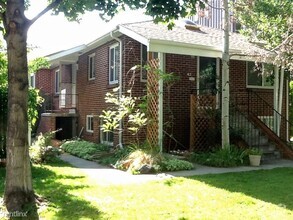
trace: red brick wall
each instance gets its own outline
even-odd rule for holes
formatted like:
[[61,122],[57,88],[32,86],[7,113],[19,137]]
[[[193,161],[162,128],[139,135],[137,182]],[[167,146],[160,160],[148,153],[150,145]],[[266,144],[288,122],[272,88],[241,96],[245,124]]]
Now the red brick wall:
[[[189,133],[190,105],[190,94],[192,94],[196,88],[196,80],[193,81],[188,78],[192,77],[196,78],[197,62],[197,58],[193,56],[184,55],[166,54],[166,72],[169,73],[173,72],[175,74],[180,77],[180,80],[174,84],[168,87],[165,83],[164,90],[164,124],[165,122],[164,130],[168,132],[169,134],[173,134],[174,138],[187,147],[189,144]],[[176,146],[167,146],[170,144],[165,142],[165,148],[171,148]]]
[[[100,131],[99,133],[100,120],[99,116],[109,105],[105,103],[104,97],[107,92],[112,92],[113,89],[119,85],[109,85],[109,47],[117,42],[113,40],[80,56],[78,61],[77,82],[77,92],[79,99],[79,106],[78,111],[79,115],[78,128],[78,134],[83,126],[84,129],[82,135],[84,139],[96,142],[100,142]],[[180,77],[179,81],[171,85],[164,85],[164,123],[169,122],[170,127],[166,125],[164,128],[168,133],[173,134],[176,139],[185,146],[189,146],[189,124],[190,110],[189,101],[190,95],[196,89],[197,57],[184,55],[166,54],[166,72],[173,72]],[[135,65],[140,65],[140,43],[126,36],[122,36],[123,46],[123,90],[124,92],[131,88],[133,96],[139,97],[146,94],[146,83],[140,81],[140,70],[134,71],[129,70]],[[247,107],[248,94],[246,88],[246,63],[241,61],[230,60],[230,83],[231,97],[237,97],[238,101],[243,108]],[[42,85],[45,92],[54,92],[54,77],[55,69],[53,69],[50,74],[49,70],[41,70],[39,74],[36,78],[36,86]],[[89,54],[96,53],[95,60],[95,64],[96,76],[94,80],[88,80],[88,76],[87,72],[88,68],[87,60]],[[273,90],[268,90],[258,89],[254,91],[259,92],[264,99],[271,103],[273,99]],[[94,115],[94,132],[92,133],[86,131],[86,115]],[[134,141],[134,137],[125,131],[123,135],[123,143],[129,143]],[[71,74],[62,74],[62,83],[71,83]],[[71,72],[71,65],[65,65],[61,67],[64,73]],[[115,144],[118,144],[118,135],[115,135]],[[192,76],[196,80],[189,80]],[[141,140],[145,139],[143,133]],[[168,148],[168,141],[165,148]]]
[[41,133],[45,133],[50,131],[54,131],[56,128],[56,118],[51,116],[42,116],[40,120],[40,122],[37,130],[37,134]]
[[[114,85],[109,85],[109,47],[117,42],[113,40],[87,53],[80,56],[79,61],[79,67],[77,75],[77,92],[79,95],[79,131],[84,126],[83,137],[84,139],[96,142],[100,142],[100,131],[99,133],[100,120],[99,115],[110,105],[105,103],[104,98],[107,92],[112,92],[114,88],[118,86],[118,84]],[[132,89],[132,96],[140,97],[146,94],[146,83],[140,81],[140,69],[134,72],[129,70],[136,65],[140,65],[140,43],[125,36],[121,38],[123,47],[123,56],[122,60],[123,66],[123,94],[129,89]],[[87,63],[88,55],[93,53],[96,53],[95,61],[96,76],[94,80],[88,80],[87,69]],[[95,115],[94,120],[94,132],[92,133],[86,131],[86,115]],[[125,130],[123,136],[123,143],[129,143],[134,141],[136,138]],[[114,145],[118,144],[118,135],[116,134],[114,139]]]
[[35,78],[35,84],[36,88],[40,89],[40,90],[43,94],[48,93],[50,93],[51,94],[53,90],[52,89],[53,80],[52,77],[52,70],[48,69],[41,69],[36,73]]
[[[77,85],[76,89],[79,97],[79,119],[78,128],[79,132],[83,127],[84,129],[82,135],[83,138],[94,142],[99,142],[99,124],[100,119],[99,116],[106,107],[107,106],[104,100],[105,94],[112,91],[118,85],[109,85],[109,81],[108,77],[109,73],[109,46],[117,42],[113,40],[93,50],[81,55],[79,58],[78,65],[79,67],[77,73]],[[88,80],[88,55],[93,54],[91,53],[95,53],[95,64],[96,76],[94,80]],[[92,133],[86,131],[86,115],[94,115],[94,132]]]

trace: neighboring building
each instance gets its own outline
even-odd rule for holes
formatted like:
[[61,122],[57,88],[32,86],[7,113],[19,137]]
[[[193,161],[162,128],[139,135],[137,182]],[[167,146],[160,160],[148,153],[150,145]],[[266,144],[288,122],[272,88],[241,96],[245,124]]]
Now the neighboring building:
[[[44,132],[49,130],[64,129],[56,136],[61,139],[76,136],[80,136],[87,140],[115,145],[119,143],[118,135],[103,132],[100,128],[102,123],[99,116],[108,106],[104,99],[106,93],[121,85],[124,94],[129,88],[129,81],[133,82],[132,89],[134,96],[148,95],[149,115],[153,121],[142,138],[162,146],[167,151],[174,149],[206,150],[219,139],[219,125],[216,119],[220,108],[221,93],[220,91],[222,34],[221,30],[205,27],[198,28],[192,25],[175,26],[171,31],[165,26],[148,21],[135,23],[118,25],[116,29],[87,45],[83,45],[75,48],[57,53],[49,56],[52,67],[48,70],[40,70],[35,76],[35,86],[39,88],[46,97],[46,106],[40,122],[39,131]],[[261,145],[275,153],[275,146],[269,145],[269,141],[274,141],[284,155],[293,155],[283,142],[289,138],[288,109],[288,82],[281,77],[283,72],[274,67],[276,82],[268,81],[270,74],[263,74],[269,65],[263,64],[257,69],[254,64],[254,56],[247,56],[247,53],[262,54],[268,52],[249,42],[243,36],[231,32],[230,39],[230,47],[231,59],[229,64],[230,68],[231,130],[245,144],[250,146]],[[153,62],[149,64],[164,71],[179,76],[179,80],[170,84],[165,84],[160,80],[156,80],[153,71],[129,71],[134,65],[142,65],[153,58],[158,58],[159,62]],[[122,143],[131,143],[134,139],[129,133],[123,133]],[[122,82],[118,81],[121,76]]]

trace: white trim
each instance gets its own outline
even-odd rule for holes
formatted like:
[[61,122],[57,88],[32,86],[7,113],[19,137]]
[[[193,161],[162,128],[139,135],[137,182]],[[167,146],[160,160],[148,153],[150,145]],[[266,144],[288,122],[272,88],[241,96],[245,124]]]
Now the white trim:
[[[115,51],[118,46],[119,50],[119,54],[121,53],[119,45],[119,43],[114,43],[116,44],[112,44],[109,48],[109,70],[108,77],[109,77],[108,81],[110,85],[117,84],[119,80],[117,79],[116,81],[115,78],[117,77],[119,73],[116,73],[115,70],[117,68],[115,68],[117,64],[116,65],[115,55]],[[114,49],[114,72],[113,79],[115,79],[111,81],[110,78],[111,80],[110,74],[111,76],[111,50]],[[119,56],[120,58],[120,55]]]
[[280,80],[279,78],[280,83],[279,88],[279,96],[278,101],[279,101],[278,105],[278,109],[277,110],[279,114],[278,116],[277,127],[277,133],[280,137],[281,129],[281,118],[282,112],[283,96],[284,80],[284,69],[282,66],[280,74]]
[[[278,100],[279,96],[278,97],[279,85],[279,69],[276,65],[275,67],[275,72],[274,89],[274,109],[277,110],[278,108],[278,102],[279,104]],[[276,112],[274,110],[274,132],[277,133],[277,124],[278,116]]]
[[149,40],[145,37],[136,33],[135,32],[128,29],[120,25],[119,26],[119,32],[126,35],[131,38],[141,43],[142,44],[146,45],[148,48],[149,42]]
[[[29,79],[29,85],[33,88],[37,87],[36,86],[35,79],[36,81],[36,74],[35,73],[31,73]],[[32,80],[33,78],[33,82]]]
[[94,118],[93,115],[86,115],[86,131],[90,133],[93,133],[94,131],[94,124],[91,130],[89,127],[89,119],[93,120],[92,121],[92,123],[94,123],[93,118]]
[[76,47],[65,50],[51,54],[46,56],[50,62],[53,62],[55,60],[59,60],[57,59],[63,58],[67,56],[69,57],[70,55],[72,56],[76,53],[81,53],[86,47],[86,45],[82,44],[83,45],[76,46]]
[[[91,53],[93,54],[89,54],[87,58],[87,69],[88,79],[89,81],[94,80],[95,80],[96,76],[95,63],[95,53]],[[91,68],[90,65],[90,61],[92,58],[92,66]],[[92,72],[90,72],[90,69],[92,68]],[[89,76],[92,75],[92,77]]]
[[209,47],[205,48],[204,46],[190,44],[184,43],[180,43],[172,41],[160,40],[150,40],[149,43],[149,51],[155,52],[159,52],[177,54],[186,55],[199,56],[212,57],[214,58],[221,57],[221,51],[216,50],[215,48]]
[[216,109],[219,109],[220,105],[220,99],[219,92],[218,92],[220,88],[219,86],[220,80],[219,81],[220,77],[220,58],[216,58],[216,91],[217,89],[216,96]]
[[[56,94],[60,94],[61,88],[61,73],[60,69],[56,69],[58,70],[55,70],[54,77],[54,93]],[[58,72],[58,91],[57,88],[56,76]]]
[[[163,83],[163,79],[161,77],[159,80],[159,95],[158,117],[158,143],[161,153],[163,150],[163,87],[164,87]],[[159,61],[159,68],[161,71],[165,71],[165,54],[163,53],[158,53]]]

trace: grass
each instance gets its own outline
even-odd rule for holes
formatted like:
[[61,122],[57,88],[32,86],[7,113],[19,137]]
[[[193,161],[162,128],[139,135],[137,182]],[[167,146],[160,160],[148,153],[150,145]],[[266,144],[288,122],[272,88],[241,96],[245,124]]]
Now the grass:
[[[35,191],[48,200],[48,208],[42,211],[40,217],[44,219],[68,219],[72,220],[83,219],[179,219],[280,219],[293,219],[293,201],[292,197],[293,185],[293,168],[281,168],[270,170],[212,175],[196,176],[189,178],[177,178],[140,184],[124,185],[110,185],[106,186],[89,180],[81,171],[62,162],[43,166],[35,166],[33,170]],[[0,167],[0,196],[3,196],[4,169]]]

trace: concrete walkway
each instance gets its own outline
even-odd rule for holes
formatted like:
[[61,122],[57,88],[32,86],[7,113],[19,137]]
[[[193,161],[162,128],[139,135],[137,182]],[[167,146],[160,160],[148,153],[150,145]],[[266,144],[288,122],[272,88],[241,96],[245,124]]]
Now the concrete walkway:
[[61,159],[69,163],[75,167],[79,168],[94,181],[100,184],[106,185],[111,184],[123,184],[140,183],[149,181],[154,180],[159,180],[166,179],[174,177],[184,177],[197,175],[212,174],[228,173],[233,172],[240,172],[265,169],[266,170],[275,168],[280,167],[293,167],[293,161],[289,160],[275,160],[270,164],[262,165],[259,167],[244,166],[231,168],[221,168],[209,167],[200,165],[196,165],[194,170],[184,171],[169,172],[165,173],[155,174],[133,175],[129,173],[111,168],[98,164],[95,162],[85,160],[65,153],[60,156]]

